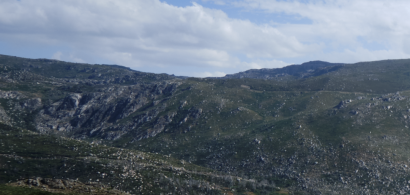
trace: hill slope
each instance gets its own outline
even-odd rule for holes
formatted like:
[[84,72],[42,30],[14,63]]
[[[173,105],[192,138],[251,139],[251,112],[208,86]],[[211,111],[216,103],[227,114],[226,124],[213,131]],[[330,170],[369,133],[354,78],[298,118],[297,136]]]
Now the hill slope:
[[343,63],[331,63],[320,61],[313,61],[305,63],[299,65],[292,65],[281,68],[269,69],[253,69],[238,73],[234,74],[227,75],[223,78],[248,78],[259,79],[280,80],[289,77],[295,79],[302,78],[306,78],[310,77],[317,76],[330,72],[335,71],[342,67]]
[[[216,193],[234,189],[234,194],[249,191],[262,193],[277,192],[278,187],[287,188],[290,193],[309,194],[387,194],[408,193],[409,167],[409,133],[410,60],[391,60],[350,64],[333,64],[322,62],[313,62],[281,69],[251,71],[224,78],[190,78],[182,79],[172,76],[143,73],[116,67],[58,62],[41,62],[34,60],[2,56],[0,62],[2,69],[0,76],[0,122],[17,128],[30,130],[40,136],[62,137],[83,143],[97,143],[115,149],[147,155],[156,153],[184,161],[216,175],[206,180],[210,186],[214,178],[226,177],[224,181],[216,181]],[[30,175],[14,174],[12,178],[35,176],[40,177],[41,171]],[[4,154],[10,155],[10,144],[3,145]],[[85,145],[80,149],[86,154],[91,149]],[[84,180],[93,175],[77,175]],[[172,163],[172,160],[162,159],[163,163]],[[200,190],[196,193],[212,193]],[[40,163],[31,161],[31,165]],[[239,178],[233,181],[227,178]],[[26,155],[37,152],[29,151]],[[55,175],[64,174],[57,171]]]

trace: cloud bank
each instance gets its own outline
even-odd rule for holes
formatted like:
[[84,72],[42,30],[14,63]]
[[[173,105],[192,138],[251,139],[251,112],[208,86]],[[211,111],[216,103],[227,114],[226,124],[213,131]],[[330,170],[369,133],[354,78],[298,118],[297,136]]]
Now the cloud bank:
[[278,24],[273,24],[281,33],[293,35],[299,41],[303,43],[313,42],[323,45],[322,51],[314,54],[316,58],[335,61],[350,62],[376,60],[391,58],[408,58],[410,53],[409,40],[409,36],[410,21],[405,18],[410,17],[410,13],[407,8],[410,6],[410,1],[398,0],[385,1],[381,0],[327,0],[295,1],[246,0],[245,0],[243,1],[236,1],[231,4],[251,10],[264,11],[268,13],[283,13],[309,19],[312,22],[308,24],[294,24],[290,23]]
[[232,18],[221,10],[203,7],[199,2],[186,7],[177,7],[158,0],[40,0],[29,0],[13,1],[0,1],[0,41],[23,46],[27,44],[36,45],[39,49],[50,46],[60,48],[49,54],[49,58],[79,62],[105,61],[126,66],[139,70],[159,73],[164,72],[177,75],[198,76],[218,76],[254,68],[271,68],[280,67],[293,63],[299,63],[310,60],[326,60],[334,62],[351,62],[398,58],[408,58],[410,52],[408,31],[410,23],[406,18],[410,15],[406,9],[410,4],[405,1],[394,0],[390,1],[372,0],[353,1],[349,0],[292,1],[256,0],[232,1],[211,1],[219,5],[240,8],[247,12],[263,12],[267,15],[279,13],[309,19],[311,23],[282,23],[274,22],[263,24],[257,24],[250,21]]

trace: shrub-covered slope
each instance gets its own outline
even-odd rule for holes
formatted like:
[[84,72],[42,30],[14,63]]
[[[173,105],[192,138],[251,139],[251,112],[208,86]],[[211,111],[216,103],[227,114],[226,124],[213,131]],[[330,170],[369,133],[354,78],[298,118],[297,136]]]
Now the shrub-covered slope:
[[[179,78],[171,76],[143,73],[116,67],[24,59],[1,55],[0,92],[0,119],[2,123],[34,133],[38,138],[64,140],[83,144],[71,159],[92,158],[89,154],[104,153],[104,147],[117,150],[123,149],[122,154],[139,153],[153,156],[157,153],[164,163],[185,162],[225,179],[216,181],[216,192],[225,190],[239,194],[249,190],[258,193],[277,193],[278,187],[288,189],[290,194],[393,194],[409,192],[408,183],[410,179],[408,167],[409,133],[410,60],[391,60],[350,64],[335,64],[316,62],[266,71],[282,74],[272,79],[255,77],[221,78]],[[39,169],[39,173],[28,175],[18,172],[6,175],[14,179],[32,176],[43,177],[47,171]],[[202,172],[196,182],[207,181],[211,187],[213,179]],[[84,181],[95,176],[81,173],[74,175]],[[113,187],[130,185],[120,179]],[[93,152],[90,143],[98,144],[99,152]],[[37,152],[31,150],[23,154],[27,157]],[[5,148],[13,145],[15,141],[0,146]],[[67,174],[56,171],[51,177]],[[55,142],[55,148],[59,148],[60,142]],[[156,170],[150,170],[146,173],[154,174]],[[125,187],[119,189],[130,190],[134,188]],[[70,154],[72,150],[59,152]],[[212,193],[200,190],[196,193]],[[44,151],[54,151],[47,147]],[[109,167],[105,163],[101,169]],[[33,161],[31,165],[41,164]],[[51,153],[50,158],[58,154]],[[193,170],[188,174],[197,174]]]
[[158,194],[165,193],[188,194],[218,194],[237,189],[245,191],[245,185],[254,185],[256,190],[279,192],[273,183],[259,184],[255,181],[221,173],[173,158],[169,155],[153,154],[132,150],[105,146],[94,142],[90,143],[66,138],[40,134],[0,124],[0,139],[1,143],[0,150],[0,183],[7,183],[9,187],[4,186],[0,188],[18,194],[21,190],[13,187],[28,187],[56,193],[89,194]]

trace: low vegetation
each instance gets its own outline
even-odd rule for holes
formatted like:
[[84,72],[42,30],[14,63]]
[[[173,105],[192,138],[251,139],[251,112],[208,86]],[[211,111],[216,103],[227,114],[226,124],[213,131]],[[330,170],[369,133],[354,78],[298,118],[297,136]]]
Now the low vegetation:
[[0,182],[5,190],[41,190],[53,193],[64,193],[201,194],[403,194],[410,192],[409,156],[410,124],[410,60],[392,60],[351,64],[335,64],[320,62],[311,62],[298,66],[272,70],[253,70],[221,78],[188,78],[144,73],[117,66],[77,64],[51,60],[33,60],[0,55]]

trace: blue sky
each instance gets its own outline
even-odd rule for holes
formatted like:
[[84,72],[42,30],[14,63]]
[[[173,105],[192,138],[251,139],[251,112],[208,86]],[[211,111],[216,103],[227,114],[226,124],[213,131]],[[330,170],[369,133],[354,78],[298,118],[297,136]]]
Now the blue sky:
[[185,0],[66,0],[10,0],[0,2],[0,54],[34,58],[50,58],[73,62],[81,62],[93,64],[116,64],[130,67],[136,70],[149,72],[201,77],[214,76],[221,76],[255,68],[277,68],[292,64],[299,64],[313,60],[347,63],[388,59],[401,59],[410,57],[410,40],[409,35],[410,23],[407,19],[410,15],[406,8],[410,7],[410,2],[403,0],[298,0]]

